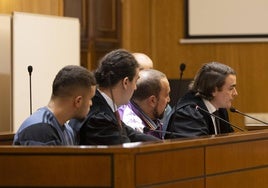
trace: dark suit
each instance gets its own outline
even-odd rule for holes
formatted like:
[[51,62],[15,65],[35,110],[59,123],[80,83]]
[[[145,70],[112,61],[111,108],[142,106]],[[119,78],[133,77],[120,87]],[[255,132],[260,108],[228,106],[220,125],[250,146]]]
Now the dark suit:
[[[167,125],[167,131],[173,132],[177,133],[171,135],[166,133],[165,138],[171,138],[194,137],[199,136],[210,135],[215,134],[214,125],[211,116],[205,112],[196,109],[196,105],[207,111],[208,110],[202,99],[198,96],[195,96],[194,92],[189,92],[182,98],[179,101],[173,110]],[[234,131],[232,127],[228,124],[220,120],[220,133],[229,133]],[[219,115],[223,120],[229,121],[228,113],[226,109],[220,108],[219,111]]]
[[91,107],[90,111],[86,120],[83,124],[80,130],[80,145],[112,145],[126,143],[130,142],[147,141],[153,141],[160,140],[155,137],[150,135],[144,135],[146,134],[136,132],[135,130],[128,126],[126,126],[122,121],[122,128],[120,132],[118,123],[116,117],[114,113],[104,98],[97,90],[95,95],[92,100],[93,104]]

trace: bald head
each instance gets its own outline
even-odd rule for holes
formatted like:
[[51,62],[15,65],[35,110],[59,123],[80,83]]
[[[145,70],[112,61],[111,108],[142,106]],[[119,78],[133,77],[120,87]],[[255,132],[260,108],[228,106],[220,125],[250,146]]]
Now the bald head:
[[163,80],[167,80],[166,75],[163,73],[157,70],[153,69],[146,69],[140,71],[139,74],[140,77],[137,82],[137,88],[134,92],[132,99],[141,101],[153,95],[157,97],[158,97],[161,90],[161,85]]
[[133,55],[138,63],[140,67],[140,70],[147,69],[152,69],[153,67],[153,63],[151,59],[146,55],[142,53],[133,53]]

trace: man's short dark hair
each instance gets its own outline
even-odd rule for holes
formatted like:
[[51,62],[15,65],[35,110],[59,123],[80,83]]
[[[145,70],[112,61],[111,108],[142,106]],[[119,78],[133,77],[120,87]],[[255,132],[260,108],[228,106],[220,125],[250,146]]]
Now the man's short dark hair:
[[107,88],[108,87],[113,86],[117,83],[122,79],[126,77],[128,77],[130,81],[132,81],[136,74],[136,70],[139,66],[133,55],[129,52],[123,49],[118,49],[110,52],[103,57],[100,61],[99,66],[95,72],[95,76],[98,84],[101,87]]
[[57,73],[57,74],[53,82],[52,91],[52,96],[54,97],[58,97],[71,96],[73,92],[74,91],[79,88],[91,89],[91,85],[92,86],[96,85],[96,81],[94,75],[84,67],[76,65],[69,65],[64,67]]

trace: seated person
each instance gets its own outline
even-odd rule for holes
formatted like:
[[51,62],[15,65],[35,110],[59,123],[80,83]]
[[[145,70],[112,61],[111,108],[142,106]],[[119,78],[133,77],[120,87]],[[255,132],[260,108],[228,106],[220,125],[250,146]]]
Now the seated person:
[[[221,121],[217,124],[218,119],[208,113],[218,112],[218,116],[224,120],[229,121],[228,113],[226,109],[231,107],[231,102],[238,94],[236,90],[236,74],[234,70],[228,66],[217,62],[213,62],[203,65],[196,75],[189,87],[189,92],[179,100],[172,113],[167,126],[167,131],[173,132],[177,134],[166,134],[164,138],[196,137],[196,136],[220,134],[234,132],[233,128],[228,123]],[[198,110],[197,106],[204,110]]]
[[[140,71],[142,70],[153,69],[153,62],[150,57],[143,53],[137,52],[133,53],[132,54],[138,63],[139,65]],[[165,111],[164,109],[164,114],[162,118],[160,118],[160,120],[162,124],[165,123],[166,125],[166,122],[172,109],[171,109],[170,105],[167,105]],[[122,114],[124,110],[127,106],[128,105],[121,105],[118,110],[119,113],[121,118],[122,118]]]
[[[146,133],[151,134],[163,140],[162,124],[160,121],[164,114],[165,109],[167,105],[170,100],[169,96],[170,88],[168,80],[166,76],[162,72],[152,69],[148,69],[146,70],[142,70],[139,75],[140,77],[137,82],[137,89],[135,90],[131,100],[121,113],[121,118],[124,123],[137,131]],[[153,130],[160,130],[158,132]]]
[[140,70],[148,69],[152,69],[153,67],[153,62],[150,57],[149,58],[146,54],[137,52],[136,53],[132,53],[132,54],[138,63],[139,65]]
[[125,50],[121,49],[117,49],[107,54],[100,60],[100,64],[95,73],[95,76],[98,84],[98,88],[93,99],[93,104],[86,120],[82,124],[80,131],[80,145],[112,145],[132,142],[145,141],[151,141],[160,140],[153,136],[140,133],[130,127],[125,125],[120,119],[117,109],[118,106],[127,104],[136,88],[136,83],[139,77],[139,66],[132,54]]
[[30,116],[24,121],[15,135],[13,144],[16,145],[74,145],[78,144],[76,137],[74,132],[67,122],[69,120],[73,118],[78,119],[84,119],[87,115],[92,104],[91,98],[95,95],[96,83],[94,75],[86,69],[80,66],[70,65],[63,68],[58,72],[53,82],[52,91],[52,95],[48,105],[39,109]]

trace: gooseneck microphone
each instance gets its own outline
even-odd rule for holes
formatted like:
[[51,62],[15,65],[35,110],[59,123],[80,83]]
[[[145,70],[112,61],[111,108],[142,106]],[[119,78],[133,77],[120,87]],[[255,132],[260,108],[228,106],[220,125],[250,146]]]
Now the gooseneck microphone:
[[30,93],[30,116],[32,113],[32,88],[31,77],[33,69],[33,68],[30,64],[27,68],[29,75],[29,79]]
[[211,113],[208,111],[202,108],[197,105],[195,107],[196,109],[204,112],[222,121],[230,125],[230,126],[235,128],[241,131],[246,131],[246,130],[234,125],[220,117],[212,113]]
[[257,121],[262,123],[266,125],[268,125],[268,123],[256,118],[249,115],[245,113],[241,112],[235,108],[233,107],[231,107],[230,110],[231,112],[240,114],[241,115],[245,116]]
[[29,75],[31,76],[33,69],[34,68],[30,65],[27,67]]

